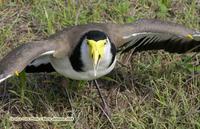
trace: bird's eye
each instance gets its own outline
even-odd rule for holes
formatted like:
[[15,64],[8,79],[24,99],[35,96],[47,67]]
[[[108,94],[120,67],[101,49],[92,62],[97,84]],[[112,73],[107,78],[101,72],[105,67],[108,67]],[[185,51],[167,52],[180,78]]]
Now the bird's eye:
[[103,44],[106,45],[106,42]]

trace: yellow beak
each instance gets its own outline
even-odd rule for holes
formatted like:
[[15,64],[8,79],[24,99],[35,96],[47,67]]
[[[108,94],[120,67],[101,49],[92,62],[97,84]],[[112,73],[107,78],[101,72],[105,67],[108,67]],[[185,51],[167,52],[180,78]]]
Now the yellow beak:
[[94,76],[96,76],[96,72],[97,72],[100,59],[100,55],[98,51],[94,51],[93,54],[93,64],[94,72]]
[[95,72],[97,72],[99,63],[104,53],[105,44],[106,40],[102,40],[96,41],[92,40],[88,40],[87,42],[89,47],[89,54],[92,59],[93,63],[94,71],[94,75],[95,77],[97,73]]

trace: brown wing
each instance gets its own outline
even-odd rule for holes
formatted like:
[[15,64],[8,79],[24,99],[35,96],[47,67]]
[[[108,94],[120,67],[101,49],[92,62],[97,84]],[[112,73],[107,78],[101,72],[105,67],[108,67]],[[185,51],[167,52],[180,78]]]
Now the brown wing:
[[[1,82],[15,74],[17,74],[23,70],[30,62],[39,57],[45,55],[52,55],[57,56],[57,54],[59,54],[62,49],[68,46],[68,43],[63,44],[64,39],[60,40],[60,35],[56,35],[58,36],[52,36],[47,39],[48,40],[41,41],[37,41],[24,44],[16,48],[9,53],[0,61],[0,82]],[[67,51],[70,49],[64,49]]]
[[119,48],[117,49],[123,51],[121,52],[126,52],[130,50],[130,49],[134,49],[135,53],[136,51],[153,50],[157,50],[162,49],[171,52],[183,53],[189,51],[200,51],[200,33],[194,30],[185,27],[181,25],[170,22],[166,22],[158,20],[148,20],[144,19],[146,20],[139,20],[132,24],[127,24],[116,26],[114,33],[115,39],[115,45]]
[[0,61],[0,82],[1,82],[17,73],[21,72],[22,70],[34,60],[36,59],[40,59],[41,56],[46,55],[52,55],[52,53],[55,58],[61,58],[67,55],[70,55],[76,46],[79,42],[82,36],[87,32],[91,30],[99,30],[107,32],[106,28],[106,24],[85,24],[87,25],[82,25],[74,26],[66,28],[62,31],[60,31],[43,41],[40,41],[27,43],[16,48],[12,51]]

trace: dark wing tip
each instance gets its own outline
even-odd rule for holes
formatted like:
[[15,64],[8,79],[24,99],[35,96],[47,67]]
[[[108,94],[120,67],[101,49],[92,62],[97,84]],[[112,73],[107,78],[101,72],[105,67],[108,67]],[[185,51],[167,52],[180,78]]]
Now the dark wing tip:
[[162,40],[157,38],[153,36],[154,37],[143,36],[145,37],[142,37],[137,40],[131,40],[125,44],[121,47],[118,49],[122,52],[121,53],[127,52],[132,49],[135,52],[137,52],[149,50],[160,50],[162,49],[171,53],[178,53],[195,52],[199,52],[200,50],[200,41],[199,41],[192,39],[176,37],[176,36],[170,38],[162,39]]
[[55,72],[55,70],[51,64],[49,63],[45,64],[41,64],[37,66],[32,65],[28,65],[25,69],[25,72],[30,73],[34,73],[45,72],[49,72],[47,73],[51,72]]

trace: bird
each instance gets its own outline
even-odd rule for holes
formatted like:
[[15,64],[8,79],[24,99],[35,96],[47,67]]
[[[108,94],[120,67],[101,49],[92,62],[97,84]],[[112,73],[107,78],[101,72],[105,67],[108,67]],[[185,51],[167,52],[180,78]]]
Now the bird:
[[6,55],[0,62],[0,83],[14,75],[18,75],[24,68],[26,72],[51,72],[56,71],[68,78],[78,80],[93,80],[101,77],[111,72],[114,68],[118,57],[118,53],[122,54],[131,50],[137,52],[151,50],[159,50],[161,49],[171,53],[200,52],[200,32],[196,30],[191,29],[179,24],[167,21],[163,21],[156,19],[141,19],[131,23],[124,24],[104,23],[94,23],[72,26],[66,28],[40,41],[33,41],[22,45],[16,48]]
[[119,55],[132,50],[132,53],[150,50],[164,50],[171,53],[200,52],[200,32],[196,30],[188,28],[180,24],[167,21],[163,21],[156,19],[141,19],[131,23],[120,24],[112,23],[94,23],[72,26],[70,26],[52,35],[45,39],[38,41],[34,41],[26,43],[14,49],[5,56],[0,62],[0,83],[13,76],[19,76],[19,73],[24,70],[29,73],[40,72],[55,72],[55,71],[68,78],[76,80],[94,80],[97,89],[105,108],[107,119],[108,117],[108,107],[101,93],[96,79],[97,79],[111,72],[114,68]]

